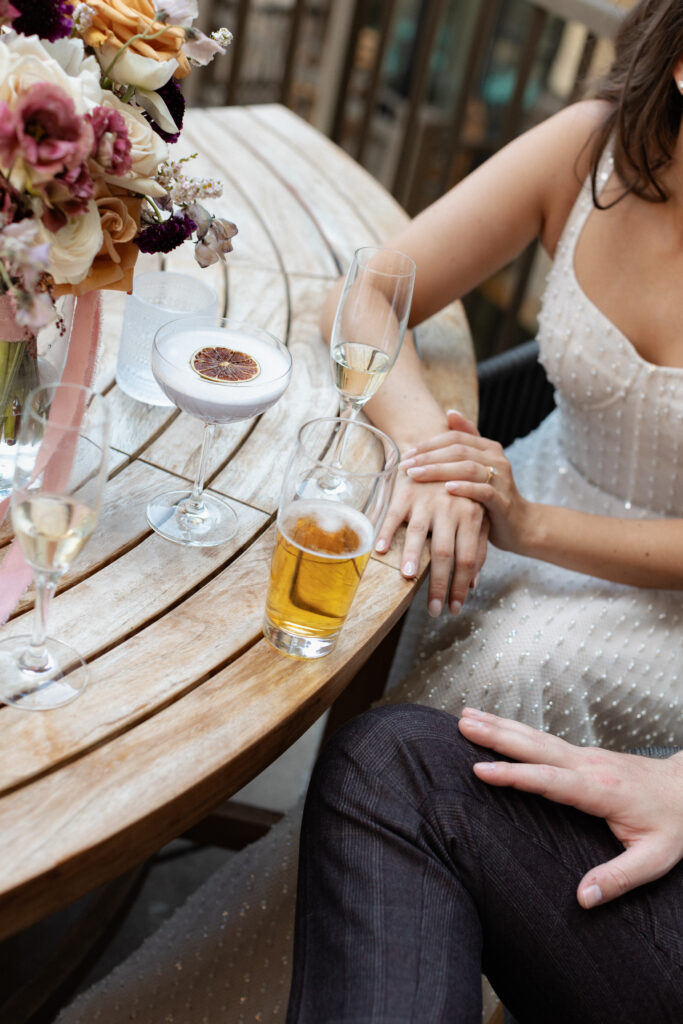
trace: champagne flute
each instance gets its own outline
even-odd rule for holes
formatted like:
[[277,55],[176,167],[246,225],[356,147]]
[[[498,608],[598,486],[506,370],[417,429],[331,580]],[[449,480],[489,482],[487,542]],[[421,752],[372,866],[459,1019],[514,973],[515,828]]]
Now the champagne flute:
[[0,700],[24,710],[46,710],[63,706],[79,696],[87,682],[87,667],[81,656],[68,644],[47,636],[49,606],[59,581],[90,537],[98,518],[107,466],[110,418],[105,399],[87,387],[71,384],[55,384],[38,387],[29,394],[23,411],[16,450],[11,506],[12,526],[24,556],[34,573],[35,605],[32,635],[16,635],[0,641]]
[[396,360],[404,337],[409,315],[417,267],[411,258],[396,250],[373,247],[363,247],[356,250],[347,274],[336,312],[330,340],[330,358],[335,385],[341,398],[341,416],[353,419],[381,385]]
[[181,410],[204,422],[204,434],[193,490],[173,490],[157,496],[147,505],[147,521],[154,530],[166,539],[188,546],[213,546],[229,540],[237,530],[237,517],[229,504],[217,495],[205,492],[204,484],[208,451],[217,424],[227,423],[259,415],[279,400],[287,387],[291,372],[291,356],[283,343],[265,330],[224,318],[217,321],[212,317],[195,317],[174,320],[160,327],[155,336],[152,352],[152,372],[163,392]]

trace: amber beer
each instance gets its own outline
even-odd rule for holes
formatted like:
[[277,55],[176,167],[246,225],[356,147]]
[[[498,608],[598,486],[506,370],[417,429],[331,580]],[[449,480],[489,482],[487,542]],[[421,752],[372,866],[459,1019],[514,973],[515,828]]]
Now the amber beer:
[[280,514],[266,606],[267,621],[276,629],[299,636],[334,640],[341,629],[370,555],[374,537],[373,525],[362,512],[340,503],[321,500],[299,500],[288,505]]

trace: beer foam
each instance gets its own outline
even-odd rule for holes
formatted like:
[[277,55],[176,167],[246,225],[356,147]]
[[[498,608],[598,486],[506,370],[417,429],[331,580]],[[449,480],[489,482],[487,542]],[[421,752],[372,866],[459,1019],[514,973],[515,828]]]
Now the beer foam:
[[352,532],[357,542],[351,550],[347,548],[337,554],[330,551],[324,551],[328,558],[346,558],[365,554],[373,548],[374,530],[372,523],[363,513],[356,509],[338,502],[323,500],[305,499],[290,503],[279,515],[279,529],[289,542],[302,549],[320,555],[321,550],[303,543],[300,535],[295,533],[297,525],[303,520],[309,519],[319,531],[332,537],[347,535]]

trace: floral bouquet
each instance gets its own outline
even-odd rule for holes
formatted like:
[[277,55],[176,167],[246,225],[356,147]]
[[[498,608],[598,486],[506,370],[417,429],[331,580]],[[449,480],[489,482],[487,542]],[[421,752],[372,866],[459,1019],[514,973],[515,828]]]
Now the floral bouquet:
[[194,179],[186,174],[186,161],[170,161],[168,145],[178,138],[183,123],[184,101],[179,84],[195,65],[205,64],[227,47],[232,35],[222,28],[208,36],[192,26],[198,12],[197,0],[88,0],[82,4],[57,0],[0,0],[0,478],[3,445],[12,444],[25,393],[37,382],[36,335],[41,328],[58,320],[55,302],[63,296],[93,298],[100,288],[130,291],[138,252],[168,252],[191,237],[198,262],[205,267],[229,253],[236,226],[209,214],[202,202],[222,194],[218,181]]

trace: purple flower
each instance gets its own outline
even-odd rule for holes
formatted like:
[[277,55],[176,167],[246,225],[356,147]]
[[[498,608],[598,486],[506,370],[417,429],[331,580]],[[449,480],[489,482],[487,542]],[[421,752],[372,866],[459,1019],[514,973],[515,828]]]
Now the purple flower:
[[185,107],[185,99],[177,82],[172,77],[168,82],[156,91],[167,106],[170,114],[178,129],[176,133],[169,133],[163,130],[152,118],[145,114],[155,132],[167,143],[173,143],[178,140],[183,123]]
[[37,35],[42,38],[52,41],[70,36],[73,25],[73,4],[65,0],[12,0],[12,5],[19,10],[19,17],[14,19],[12,26],[16,31],[25,35]]
[[131,145],[124,119],[120,112],[108,107],[99,106],[95,108],[90,116],[94,134],[94,144],[93,157],[105,173],[117,176],[121,176],[127,173],[132,166]]
[[134,241],[142,252],[149,253],[169,252],[181,245],[193,232],[197,228],[195,223],[187,214],[181,213],[172,216],[160,223],[154,224],[144,229],[135,237]]
[[195,259],[203,268],[213,264],[224,258],[225,254],[232,251],[232,239],[238,232],[236,225],[222,218],[212,217],[207,227],[203,227],[198,233],[199,239],[195,247]]

